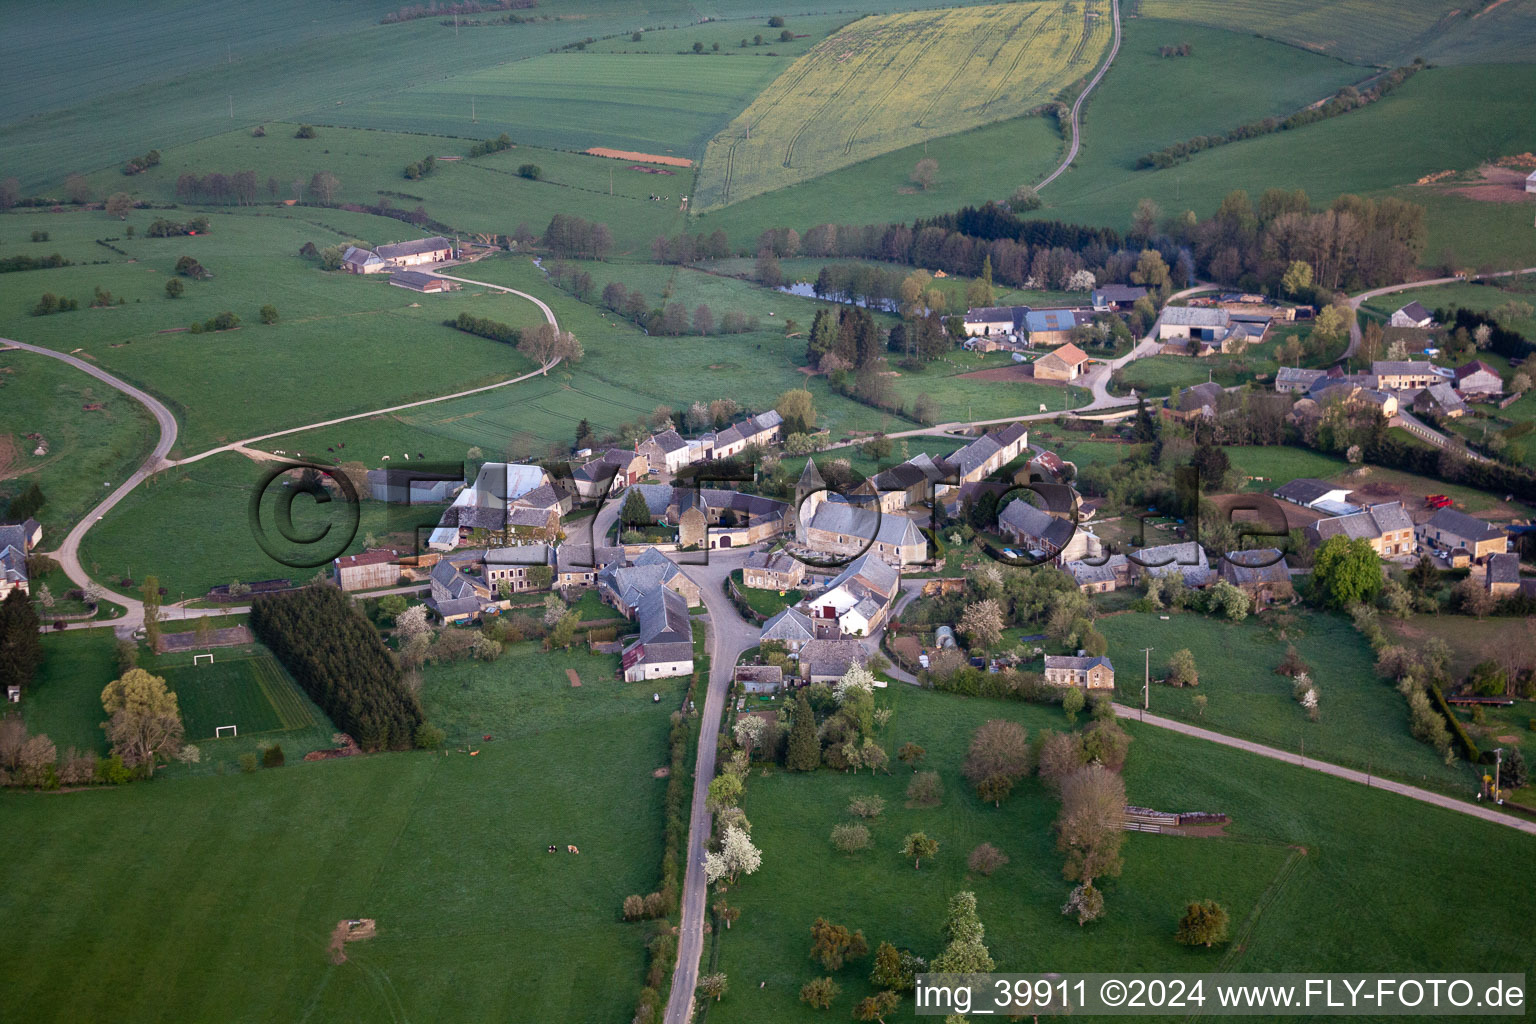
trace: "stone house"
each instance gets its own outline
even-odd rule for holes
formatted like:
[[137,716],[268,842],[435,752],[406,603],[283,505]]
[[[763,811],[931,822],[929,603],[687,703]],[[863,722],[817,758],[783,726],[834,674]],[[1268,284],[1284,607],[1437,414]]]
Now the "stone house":
[[1076,686],[1091,690],[1112,690],[1114,686],[1114,669],[1108,657],[1068,656],[1045,655],[1044,660],[1044,682],[1054,686]]

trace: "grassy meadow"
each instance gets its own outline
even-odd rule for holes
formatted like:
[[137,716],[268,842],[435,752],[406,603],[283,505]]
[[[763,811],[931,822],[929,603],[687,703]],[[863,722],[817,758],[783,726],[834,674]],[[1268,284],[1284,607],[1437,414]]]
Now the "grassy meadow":
[[812,49],[765,89],[708,144],[694,205],[705,210],[802,181],[884,152],[1022,114],[1053,98],[1066,84],[1090,72],[1110,40],[1106,5],[1094,0],[1082,3],[1004,5],[899,14],[861,19]]
[[[0,910],[19,930],[0,976],[12,1011],[30,1020],[159,1021],[170,1006],[189,1018],[232,1020],[368,1019],[473,1020],[514,1017],[606,1023],[628,1017],[643,973],[643,925],[621,923],[618,906],[626,895],[655,887],[661,857],[664,781],[651,774],[666,758],[667,715],[681,700],[678,680],[626,685],[613,681],[617,658],[579,654],[546,656],[530,648],[513,648],[501,661],[426,668],[422,694],[429,717],[449,729],[451,750],[343,759],[240,774],[206,775],[75,794],[0,794],[7,824],[0,844],[14,863],[25,863],[0,897]],[[326,947],[336,923],[357,916],[377,919],[378,937],[346,946],[347,963],[332,965]],[[571,688],[565,668],[578,670],[584,687]]]
[[1271,0],[1135,0],[1134,9],[1145,17],[1175,19],[1247,32],[1253,30],[1301,49],[1319,51],[1361,64],[1405,63],[1422,54],[1437,59],[1448,54],[1453,62],[1499,59],[1513,41],[1497,38],[1511,32],[1529,43],[1533,35],[1530,12],[1498,12],[1470,6],[1456,9],[1440,0],[1405,0],[1389,3],[1379,0],[1344,0],[1340,2]]
[[[887,940],[931,959],[943,946],[939,932],[947,899],[961,888],[975,891],[988,945],[1000,971],[1236,971],[1420,969],[1473,961],[1518,971],[1524,965],[1518,942],[1531,903],[1517,865],[1529,839],[1513,831],[1282,764],[1127,722],[1133,743],[1125,771],[1129,801],[1167,811],[1222,810],[1233,818],[1224,837],[1127,836],[1122,877],[1104,881],[1106,919],[1082,929],[1059,914],[1068,892],[1051,829],[1058,802],[1036,779],[1022,782],[1000,809],[978,801],[959,771],[972,731],[989,717],[1017,720],[1031,732],[1067,727],[1060,710],[892,687],[877,698],[896,710],[880,741],[891,751],[910,740],[928,749],[923,767],[938,770],[946,787],[943,804],[933,809],[907,809],[903,794],[911,774],[899,764],[890,776],[845,775],[824,770],[808,776],[776,770],[749,778],[744,806],[764,864],[730,896],[743,913],[730,930],[717,929],[707,962],[730,977],[731,991],[709,1011],[711,1021],[813,1021],[828,1017],[798,1002],[800,985],[824,973],[806,957],[811,922],[819,916],[863,931],[871,947]],[[1228,908],[1238,940],[1226,947],[1193,950],[1174,944],[1173,931],[1187,901],[1212,897]],[[886,798],[886,813],[872,824],[873,849],[851,856],[835,851],[828,839],[851,797],[874,793]],[[844,1019],[856,1001],[871,992],[866,959],[832,974],[843,989],[830,1016]],[[1464,866],[1443,853],[1475,842],[1496,881],[1468,888],[1455,883]],[[997,845],[1012,860],[988,879],[966,871],[965,857],[981,841]],[[899,853],[902,835],[921,829],[940,842],[939,854],[916,870]],[[1436,893],[1455,890],[1461,913],[1448,915]],[[1336,915],[1341,903],[1350,906],[1348,927]]]
[[[150,451],[158,434],[152,418],[137,402],[68,365],[35,353],[15,350],[0,352],[0,488],[16,492],[35,482],[47,499],[37,517],[44,527],[44,549],[52,549],[96,501],[110,492],[103,483],[118,483],[131,472]],[[39,443],[30,436],[38,433],[47,442],[46,454],[35,455]]]

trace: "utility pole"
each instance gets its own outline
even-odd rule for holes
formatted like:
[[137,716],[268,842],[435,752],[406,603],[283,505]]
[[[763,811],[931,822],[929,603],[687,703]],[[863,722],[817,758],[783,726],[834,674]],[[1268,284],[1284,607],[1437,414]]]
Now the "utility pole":
[[1150,679],[1150,652],[1155,649],[1150,647],[1144,649],[1144,676],[1143,699],[1143,712],[1149,709]]
[[1496,768],[1495,772],[1493,796],[1496,804],[1501,804],[1502,800],[1500,796],[1501,770],[1502,760],[1502,747],[1495,750],[1496,756]]
[[232,120],[234,116],[232,98],[232,93],[229,97],[229,115]]

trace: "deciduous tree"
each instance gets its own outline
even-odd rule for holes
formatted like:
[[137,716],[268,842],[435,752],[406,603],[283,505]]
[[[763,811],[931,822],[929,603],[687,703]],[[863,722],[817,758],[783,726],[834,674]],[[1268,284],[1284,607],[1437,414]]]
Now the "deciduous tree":
[[146,775],[152,775],[156,758],[173,756],[180,747],[184,731],[176,695],[166,687],[165,680],[136,667],[106,686],[101,695],[103,707],[111,719],[103,724],[114,751],[130,766],[142,766]]
[[939,843],[922,832],[915,832],[903,837],[902,854],[914,860],[914,868],[920,870],[921,859],[934,857],[939,848]]
[[1030,766],[1030,748],[1026,731],[1017,722],[1001,719],[992,719],[980,726],[973,735],[964,766],[964,775],[977,789],[979,795],[999,806],[1014,784],[1028,773]]
[[1180,920],[1176,934],[1176,940],[1183,945],[1201,945],[1207,947],[1226,941],[1228,934],[1228,912],[1215,900],[1194,901],[1187,905],[1185,916]]

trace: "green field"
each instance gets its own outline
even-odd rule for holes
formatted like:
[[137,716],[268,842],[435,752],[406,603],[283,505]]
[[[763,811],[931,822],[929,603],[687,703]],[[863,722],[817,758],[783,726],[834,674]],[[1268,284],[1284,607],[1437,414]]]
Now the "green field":
[[1038,3],[991,6],[866,18],[841,31],[800,58],[709,143],[696,192],[695,207],[706,210],[809,179],[890,150],[1024,114],[1052,98],[1070,82],[1089,73],[1111,38],[1106,5],[1095,0],[1082,3]]
[[[1142,648],[1152,647],[1151,711],[1286,750],[1381,774],[1470,798],[1475,789],[1474,777],[1462,762],[1447,768],[1433,749],[1409,736],[1407,704],[1391,685],[1375,676],[1373,651],[1346,621],[1337,617],[1303,613],[1284,639],[1259,616],[1234,624],[1191,613],[1174,613],[1164,622],[1158,614],[1126,612],[1101,619],[1099,627],[1109,641],[1109,654],[1117,669],[1117,689],[1121,702],[1140,707],[1142,683]],[[1311,723],[1292,695],[1290,678],[1273,673],[1291,644],[1311,666],[1321,695],[1321,720]],[[1171,688],[1157,682],[1170,655],[1181,648],[1193,652],[1201,682],[1197,688]],[[1191,702],[1197,694],[1208,698],[1208,707],[1200,715]]]
[[[1123,876],[1105,882],[1106,919],[1082,929],[1059,914],[1068,890],[1050,826],[1059,804],[1036,780],[1024,781],[1000,810],[978,801],[958,770],[973,728],[990,717],[1018,720],[1032,733],[1066,727],[1059,710],[891,687],[878,699],[896,710],[880,741],[891,751],[911,740],[928,749],[924,767],[939,770],[945,784],[944,803],[936,809],[907,809],[902,796],[910,775],[899,765],[890,777],[819,772],[810,776],[776,770],[749,779],[744,807],[764,864],[729,897],[743,912],[730,930],[716,929],[717,954],[706,945],[707,964],[728,974],[731,991],[709,1010],[712,1022],[845,1020],[855,1001],[870,993],[867,959],[833,974],[844,990],[828,1015],[810,1009],[796,999],[801,985],[823,972],[807,958],[810,924],[818,915],[863,931],[871,947],[886,940],[929,958],[938,952],[945,901],[959,889],[975,890],[990,952],[1002,971],[1086,970],[1191,971],[1368,970],[1388,963],[1406,971],[1469,958],[1523,969],[1519,941],[1531,901],[1519,867],[1527,839],[1518,833],[1303,770],[1127,722],[1134,739],[1125,773],[1130,802],[1165,810],[1221,810],[1233,817],[1226,839],[1128,835]],[[1228,947],[1193,951],[1175,944],[1171,934],[1187,900],[1214,897],[1230,910],[1234,932],[1263,903],[1248,933]],[[827,837],[853,795],[884,795],[888,810],[872,826],[874,849],[851,857],[834,851]],[[1456,882],[1464,867],[1442,853],[1470,842],[1498,881],[1466,888]],[[902,835],[918,828],[940,841],[939,854],[916,871],[898,854]],[[983,840],[1001,848],[1012,861],[988,879],[966,872],[965,856]],[[1431,892],[1455,891],[1460,912],[1448,915]],[[909,1001],[890,1020],[912,1012]],[[1337,913],[1347,903],[1348,925]]]
[[1512,32],[1529,47],[1533,34],[1530,11],[1488,12],[1486,18],[1477,14],[1476,5],[1457,6],[1441,0],[1345,0],[1338,2],[1280,0],[1137,0],[1135,8],[1146,17],[1178,19],[1242,31],[1256,30],[1297,47],[1320,51],[1363,64],[1406,63],[1418,54],[1438,58],[1447,53],[1453,61],[1491,60],[1515,53],[1516,40],[1498,38]]
[[[192,1020],[428,1020],[534,1019],[609,1023],[629,1017],[643,974],[644,926],[620,923],[623,896],[655,887],[662,853],[661,809],[666,782],[651,775],[666,759],[667,715],[681,700],[678,681],[613,682],[617,658],[582,654],[545,656],[529,647],[514,648],[499,661],[426,669],[422,696],[429,718],[443,723],[456,747],[473,736],[476,758],[460,752],[397,754],[300,764],[255,773],[175,779],[71,796],[6,792],[0,847],[17,869],[0,897],[0,911],[18,930],[0,974],[10,1013],[35,1021],[102,1019],[127,1022],[162,1020],[169,1005]],[[348,963],[333,967],[325,950],[336,921],[360,916],[378,920],[377,938],[347,946]],[[82,958],[96,960],[108,935],[115,952],[84,972]],[[577,668],[585,686],[572,689],[565,668]]]
[[216,650],[214,660],[194,666],[160,669],[169,687],[177,693],[189,741],[213,740],[219,726],[234,725],[240,730],[239,735],[281,732],[312,727],[314,720],[300,692],[275,659],[268,655],[249,658],[221,657],[225,652]]
[[[120,483],[150,451],[157,435],[153,421],[143,406],[72,367],[47,357],[20,351],[0,352],[0,487],[10,492],[36,483],[48,500],[37,517],[44,527],[44,549],[52,549],[95,502],[109,493],[104,482]],[[47,442],[46,454],[36,455],[39,442],[28,437],[38,433]],[[85,406],[101,404],[100,410],[85,411]]]
[[[328,246],[353,235],[378,241],[417,234],[400,222],[342,211],[295,208],[273,214],[216,212],[208,236],[155,239],[122,237],[124,225],[102,212],[10,214],[3,219],[4,252],[25,251],[20,232],[60,226],[110,233],[128,256],[113,256],[106,266],[81,266],[7,274],[0,292],[0,333],[79,354],[166,400],[182,423],[173,457],[195,454],[214,444],[504,379],[530,370],[531,363],[510,347],[445,328],[441,322],[463,310],[522,326],[543,321],[540,312],[524,299],[469,288],[447,295],[423,295],[390,286],[384,279],[323,272],[297,253],[306,241]],[[209,281],[187,281],[184,298],[169,301],[162,287],[180,255],[194,255],[215,277]],[[224,310],[233,311],[243,322],[237,331],[192,336],[179,329]],[[77,298],[81,309],[42,318],[27,315],[44,290]],[[96,285],[126,299],[126,306],[87,309]],[[258,309],[267,302],[277,306],[281,320],[272,327],[259,323]],[[138,210],[129,219],[141,236],[154,214]],[[260,387],[252,387],[255,366],[260,365]]]

